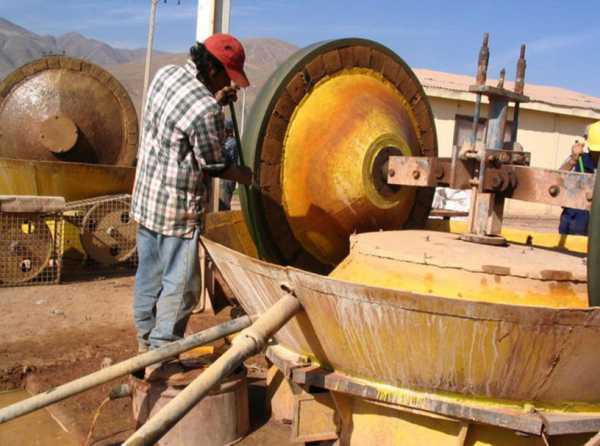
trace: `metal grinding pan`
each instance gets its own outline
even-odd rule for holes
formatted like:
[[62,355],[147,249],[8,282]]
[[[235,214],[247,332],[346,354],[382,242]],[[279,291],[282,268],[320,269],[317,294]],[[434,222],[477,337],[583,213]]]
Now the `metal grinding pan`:
[[112,75],[103,69],[86,61],[63,56],[48,56],[23,66],[5,78],[0,84],[0,157],[24,160],[51,161],[63,161],[121,166],[132,166],[135,160],[138,132],[136,112],[126,91]]
[[129,260],[136,252],[136,237],[137,225],[129,215],[130,206],[129,199],[107,199],[93,205],[87,212],[82,221],[80,239],[87,255],[95,261],[103,265],[112,265]]
[[269,261],[319,272],[328,272],[348,254],[350,234],[357,232],[422,227],[428,217],[433,195],[433,189],[398,188],[387,186],[387,157],[391,154],[437,156],[437,142],[432,112],[421,85],[406,63],[386,47],[371,41],[359,39],[344,39],[314,44],[296,53],[273,74],[261,91],[251,111],[242,146],[245,161],[255,172],[254,184],[248,191],[242,190],[242,204],[246,221],[262,258]]

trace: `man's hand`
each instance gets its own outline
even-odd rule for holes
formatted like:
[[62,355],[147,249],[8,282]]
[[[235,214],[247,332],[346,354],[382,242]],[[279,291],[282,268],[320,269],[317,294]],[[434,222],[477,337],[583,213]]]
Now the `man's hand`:
[[237,90],[240,88],[236,86],[227,86],[220,90],[214,95],[217,101],[221,106],[225,106],[236,101],[237,99]]
[[235,165],[231,165],[221,173],[217,175],[219,178],[236,181],[241,184],[250,185],[252,182],[253,174],[252,170],[246,167],[242,166]]

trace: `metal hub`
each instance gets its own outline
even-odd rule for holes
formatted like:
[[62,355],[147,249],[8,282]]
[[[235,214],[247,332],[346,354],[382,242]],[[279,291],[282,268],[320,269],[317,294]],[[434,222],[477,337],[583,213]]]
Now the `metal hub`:
[[40,125],[40,141],[49,151],[58,154],[67,152],[73,148],[77,142],[78,136],[78,129],[74,122],[66,116],[56,115],[44,120]]
[[115,199],[100,202],[91,207],[82,220],[80,239],[87,255],[93,260],[103,265],[111,265],[129,260],[136,252],[136,233],[137,227],[135,222],[130,216],[129,212],[130,206],[128,201]]

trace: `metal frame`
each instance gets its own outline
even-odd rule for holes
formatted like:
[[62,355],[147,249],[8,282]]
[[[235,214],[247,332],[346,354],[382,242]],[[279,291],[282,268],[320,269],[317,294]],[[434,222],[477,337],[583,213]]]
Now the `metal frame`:
[[600,428],[600,414],[590,413],[541,412],[534,411],[528,413],[521,410],[500,407],[478,406],[446,401],[436,396],[430,396],[420,399],[415,398],[413,405],[400,404],[395,399],[393,392],[381,392],[377,385],[309,364],[302,357],[292,355],[285,348],[275,345],[267,349],[266,356],[286,377],[296,384],[306,387],[315,387],[386,404],[400,411],[414,413],[433,418],[443,417],[461,423],[467,422],[490,425],[532,435],[541,436],[566,435],[598,432]]
[[[526,63],[525,58],[525,45],[521,46],[514,91],[510,91],[504,88],[505,69],[500,70],[500,79],[497,86],[486,85],[489,57],[488,36],[486,32],[481,47],[475,84],[469,87],[469,91],[477,94],[473,119],[472,138],[461,147],[453,147],[452,158],[389,157],[388,184],[423,187],[447,186],[456,189],[470,189],[472,193],[467,232],[461,236],[464,240],[492,244],[506,244],[501,235],[504,205],[507,198],[538,203],[589,210],[592,202],[594,174],[560,171],[530,167],[530,153],[522,151],[521,146],[516,142],[518,127],[520,103],[530,101],[523,93]],[[476,141],[477,125],[480,119],[482,95],[489,98],[489,110],[484,145]],[[513,127],[509,144],[504,142],[505,129],[508,121],[508,111],[510,102],[514,102]]]

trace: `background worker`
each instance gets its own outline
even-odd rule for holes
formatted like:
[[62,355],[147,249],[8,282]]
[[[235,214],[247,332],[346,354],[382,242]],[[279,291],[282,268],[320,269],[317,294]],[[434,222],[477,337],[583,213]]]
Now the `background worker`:
[[[225,121],[225,130],[226,138],[224,148],[226,161],[230,164],[237,164],[239,156],[238,153],[238,148],[234,132],[232,119],[228,118]],[[231,202],[236,186],[236,182],[232,180],[226,180],[224,179],[220,181],[219,202],[219,211],[229,211],[231,208]]]
[[138,222],[137,245],[139,261],[136,277],[133,311],[140,350],[153,349],[181,338],[200,292],[200,280],[198,250],[198,236],[203,230],[202,225],[206,190],[202,180],[205,175],[229,179],[248,184],[251,180],[251,171],[227,162],[224,153],[225,132],[222,106],[236,99],[236,89],[250,85],[243,69],[245,58],[244,49],[238,40],[227,34],[215,34],[202,43],[196,43],[190,50],[190,60],[183,66],[168,65],[160,69],[151,84],[146,105],[132,201],[132,216]]
[[[559,169],[583,173],[594,173],[598,165],[598,161],[600,157],[600,121],[588,126],[585,136],[586,142],[575,141],[571,149],[571,155],[563,164]],[[564,208],[560,220],[559,230],[560,234],[569,235],[587,235],[588,231],[589,215],[588,211],[570,208]],[[588,150],[586,152],[586,144]]]

